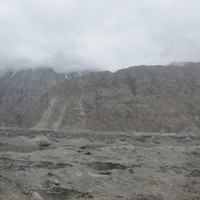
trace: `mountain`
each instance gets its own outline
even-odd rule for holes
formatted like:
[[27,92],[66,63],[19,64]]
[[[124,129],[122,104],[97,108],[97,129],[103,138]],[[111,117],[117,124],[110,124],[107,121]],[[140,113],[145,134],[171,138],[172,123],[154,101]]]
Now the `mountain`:
[[81,76],[68,75],[55,73],[52,69],[43,69],[24,71],[19,72],[15,74],[8,74],[0,79],[0,120],[1,126],[5,126],[23,128],[63,130],[86,130],[109,131],[130,131],[153,132],[175,132],[198,131],[200,127],[200,109],[199,105],[200,99],[200,63],[186,63],[182,64],[172,63],[171,65],[165,66],[138,66],[120,70],[114,73],[108,71],[80,74]]
[[200,127],[200,109],[199,105],[200,99],[200,63],[186,63],[183,65],[172,64],[167,66],[138,66],[120,70],[115,73],[107,72],[102,72],[90,73],[74,79],[66,81],[54,87],[47,93],[37,100],[33,105],[27,116],[22,120],[24,126],[38,129],[69,130],[86,130],[109,131],[127,131],[158,132],[175,132],[198,131]]
[[13,72],[7,72],[4,76],[0,78],[0,121],[1,125],[12,126],[21,125],[22,118],[26,116],[28,111],[32,104],[34,104],[37,100],[40,97],[46,93],[49,92],[52,87],[65,81],[66,79],[64,74],[54,73],[53,69],[45,68],[42,68],[34,70],[28,69],[30,70],[24,70]]
[[4,72],[0,73],[0,126],[13,127],[24,127],[23,119],[27,117],[31,107],[40,97],[49,92],[51,88],[62,83],[67,79],[72,79],[76,77],[79,77],[90,72],[86,72],[88,71],[80,72],[60,73],[56,73],[52,68],[38,68],[34,70],[30,69],[17,71],[13,72],[13,71]]

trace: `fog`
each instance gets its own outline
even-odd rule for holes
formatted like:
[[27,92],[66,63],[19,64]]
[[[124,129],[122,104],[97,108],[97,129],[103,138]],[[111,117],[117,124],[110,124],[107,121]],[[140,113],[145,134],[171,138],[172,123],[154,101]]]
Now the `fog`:
[[57,71],[63,71],[67,72],[81,70],[109,70],[114,71],[118,69],[130,66],[146,64],[148,65],[159,64],[168,64],[172,62],[191,61],[198,62],[200,53],[200,1],[195,0],[108,0],[39,0],[0,0],[0,71],[7,69],[17,70],[22,68],[43,66],[52,67]]

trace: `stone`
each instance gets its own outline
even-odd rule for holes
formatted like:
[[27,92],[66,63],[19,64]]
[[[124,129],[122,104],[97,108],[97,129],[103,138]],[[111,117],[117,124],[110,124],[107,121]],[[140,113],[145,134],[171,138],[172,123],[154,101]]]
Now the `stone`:
[[60,184],[59,180],[55,179],[54,182],[55,185],[59,185]]
[[31,200],[43,200],[43,198],[41,196],[38,192],[33,192]]

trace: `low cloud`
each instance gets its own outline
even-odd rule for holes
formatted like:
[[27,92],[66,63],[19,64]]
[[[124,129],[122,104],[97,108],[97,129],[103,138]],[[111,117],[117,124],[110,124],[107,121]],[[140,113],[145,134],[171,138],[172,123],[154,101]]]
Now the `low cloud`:
[[200,3],[198,0],[140,0],[136,1],[128,0],[83,0],[42,0],[38,1],[16,0],[1,0],[0,5],[0,71],[7,68],[18,69],[28,67],[34,67],[43,66],[52,67],[58,71],[71,71],[93,69],[114,71],[121,68],[135,65],[146,64],[167,64],[176,61],[199,61],[200,49],[200,15],[199,11]]

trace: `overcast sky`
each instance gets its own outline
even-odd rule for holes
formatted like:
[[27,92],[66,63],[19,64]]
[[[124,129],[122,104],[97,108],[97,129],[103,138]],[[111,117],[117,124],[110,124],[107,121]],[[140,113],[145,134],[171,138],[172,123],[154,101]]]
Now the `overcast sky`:
[[200,61],[200,0],[0,0],[0,70],[7,67],[17,69],[23,67],[36,67],[40,65],[53,67],[59,71],[72,71],[90,69],[100,69],[113,71],[125,67],[144,64],[168,64],[174,61]]

